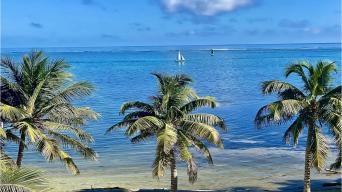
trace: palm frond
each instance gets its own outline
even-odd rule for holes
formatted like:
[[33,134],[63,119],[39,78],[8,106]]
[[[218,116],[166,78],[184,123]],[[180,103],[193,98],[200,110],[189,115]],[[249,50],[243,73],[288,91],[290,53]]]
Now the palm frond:
[[79,128],[64,124],[51,121],[44,121],[42,124],[45,128],[51,130],[49,131],[58,132],[66,132],[66,131],[74,134],[78,138],[82,141],[89,142],[94,142],[94,140],[92,136],[81,128]]
[[14,127],[16,127],[21,130],[26,132],[25,135],[26,133],[29,137],[30,141],[34,143],[35,142],[41,138],[46,136],[45,135],[41,130],[40,130],[33,124],[31,122],[25,121],[19,121],[14,124]]
[[25,187],[18,184],[0,184],[0,191],[3,192],[31,192],[31,190],[30,189]]
[[55,140],[59,142],[65,147],[73,149],[86,159],[95,160],[96,160],[97,155],[95,151],[89,147],[73,138],[72,138],[69,136],[64,134],[53,132],[49,132],[49,136],[50,134]]
[[171,126],[167,124],[165,124],[165,127],[157,133],[156,138],[157,136],[157,147],[163,150],[164,153],[168,155],[173,148],[177,141],[178,140],[177,135],[176,129]]
[[284,136],[283,136],[285,143],[289,143],[292,137],[293,145],[297,145],[299,137],[302,132],[304,128],[303,117],[301,116],[299,116],[289,127],[285,132]]
[[152,176],[159,179],[160,177],[164,176],[166,169],[169,167],[170,163],[170,156],[164,153],[163,149],[158,146],[156,148],[156,156],[154,161],[152,165]]
[[126,135],[131,136],[137,132],[139,130],[143,130],[148,129],[155,130],[159,129],[164,126],[164,123],[157,118],[153,116],[146,116],[141,118],[140,118],[133,123],[128,127],[126,131]]
[[61,158],[60,157],[60,154],[61,150],[56,141],[50,138],[49,138],[43,137],[45,138],[42,138],[38,141],[34,143],[36,146],[36,150],[41,153],[43,157],[45,157],[46,160],[50,161]]
[[297,100],[293,99],[290,99],[286,100],[282,100],[271,103],[260,108],[256,115],[255,119],[255,123],[257,127],[260,127],[264,125],[270,125],[273,123],[279,124],[283,122],[285,122],[289,120],[301,110],[305,107],[306,104],[302,101]]
[[153,107],[150,105],[146,103],[138,101],[134,101],[125,103],[121,106],[120,113],[120,114],[124,114],[126,110],[134,108],[142,110],[146,112],[153,112]]
[[21,119],[26,117],[27,115],[27,113],[23,110],[20,108],[9,105],[8,105],[1,103],[0,106],[0,116],[1,118],[6,120],[13,121]]
[[154,113],[142,111],[136,111],[132,112],[128,114],[124,117],[123,121],[126,121],[136,119],[147,116],[153,116],[154,114]]
[[107,129],[106,134],[110,133],[111,132],[115,129],[128,127],[132,125],[136,120],[137,119],[133,119],[131,120],[127,120],[119,122],[115,124],[114,125]]
[[215,98],[211,97],[201,97],[203,98],[196,99],[186,104],[179,109],[185,113],[189,113],[199,108],[204,107],[208,107],[215,108],[217,105]]
[[[7,136],[6,132],[1,126],[0,128],[0,138],[6,138]],[[1,123],[2,123],[2,122],[1,121]]]
[[292,85],[288,83],[281,81],[275,80],[271,80],[273,81],[264,81],[262,84],[262,93],[266,95],[274,93],[278,94],[279,97],[283,99],[298,99],[296,100],[302,99],[305,97],[304,93],[302,93],[299,89]]
[[35,169],[27,168],[18,168],[14,163],[10,163],[7,159],[3,158],[0,158],[0,165],[2,165],[3,164],[7,166],[0,166],[0,191],[5,190],[12,190],[17,191],[14,189],[28,191],[33,190],[35,190],[39,191],[47,189],[47,179],[43,176],[43,172],[39,170]]
[[319,61],[316,66],[313,74],[310,75],[310,80],[311,84],[316,85],[311,88],[311,94],[315,96],[323,95],[330,90],[330,85],[332,77],[331,73],[334,72],[336,72],[336,66],[334,62]]
[[187,140],[190,144],[190,146],[192,146],[199,152],[207,159],[208,163],[212,165],[213,164],[213,160],[209,150],[205,144],[200,140],[194,136],[190,134],[188,134],[182,130],[178,130],[179,136],[187,139]]
[[10,75],[10,76],[15,82],[20,83],[21,83],[22,79],[21,68],[10,58],[6,57],[2,57],[1,59],[0,66],[7,71]]
[[287,77],[292,74],[297,74],[302,80],[304,84],[304,86],[306,90],[310,90],[311,89],[311,85],[307,76],[305,73],[304,69],[307,69],[311,75],[312,74],[314,73],[314,69],[313,69],[312,65],[311,65],[306,61],[300,61],[296,63],[294,63],[288,66],[285,70],[285,76]]
[[186,116],[186,120],[193,121],[199,123],[203,123],[212,126],[217,126],[221,128],[222,130],[227,131],[227,128],[223,119],[215,115],[209,114],[190,114]]
[[315,127],[313,137],[313,142],[311,148],[312,155],[313,161],[313,166],[319,170],[319,171],[323,169],[325,165],[326,160],[328,155],[329,149],[329,145],[327,140],[323,134],[321,132],[319,127]]
[[196,135],[197,136],[208,141],[208,142],[213,144],[221,148],[223,148],[223,144],[219,134],[217,130],[214,128],[210,126],[203,123],[199,123],[191,121],[187,121],[185,120],[180,123],[180,125],[181,129],[185,131],[188,134]]
[[154,133],[149,131],[150,130],[142,130],[141,132],[140,130],[140,134],[132,138],[131,137],[131,142],[134,143],[138,143],[144,141],[145,141],[151,137],[154,136]]
[[76,99],[80,99],[86,96],[89,96],[94,90],[94,86],[88,82],[84,81],[80,82],[78,82],[71,85],[65,88],[58,93],[52,98],[48,102],[48,103],[70,102],[75,100]]
[[342,86],[342,85],[340,85],[332,89],[323,96],[322,97],[323,99],[326,98],[334,96],[334,97],[341,98]]
[[35,104],[39,96],[41,91],[42,91],[43,86],[46,81],[44,80],[42,80],[35,88],[31,96],[30,96],[26,105],[27,109],[27,113],[31,115],[32,114],[35,107]]

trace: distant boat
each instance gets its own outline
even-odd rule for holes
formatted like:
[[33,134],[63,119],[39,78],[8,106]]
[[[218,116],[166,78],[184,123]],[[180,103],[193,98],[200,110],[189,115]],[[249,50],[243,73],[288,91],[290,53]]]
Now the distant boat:
[[179,52],[181,51],[178,51],[178,56],[177,54],[176,62],[184,62],[185,60],[184,56]]
[[210,51],[211,56],[214,56],[214,50],[212,48]]

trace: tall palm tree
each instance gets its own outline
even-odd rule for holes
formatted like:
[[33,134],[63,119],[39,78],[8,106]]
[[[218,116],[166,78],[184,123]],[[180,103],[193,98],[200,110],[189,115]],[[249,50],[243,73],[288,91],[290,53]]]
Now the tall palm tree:
[[136,143],[152,138],[156,138],[156,156],[153,165],[153,169],[152,173],[154,177],[162,177],[168,167],[171,171],[171,191],[177,191],[177,177],[176,160],[181,160],[186,162],[188,166],[187,171],[190,183],[194,183],[197,179],[197,166],[193,155],[189,149],[192,147],[198,150],[202,155],[206,157],[209,164],[213,163],[212,157],[206,143],[223,148],[223,144],[218,131],[213,127],[219,127],[226,131],[226,128],[223,119],[217,116],[210,114],[192,114],[193,111],[202,107],[208,107],[215,108],[217,104],[214,98],[210,97],[198,97],[194,90],[188,86],[192,81],[187,75],[179,75],[171,76],[155,73],[154,76],[159,80],[159,86],[158,95],[151,97],[151,104],[138,101],[134,101],[125,103],[121,106],[120,114],[124,115],[127,110],[131,111],[124,117],[122,121],[112,126],[108,131],[109,132],[117,128],[126,127],[125,134],[131,138],[131,142]]
[[314,66],[305,61],[301,62],[295,63],[286,68],[285,73],[285,77],[295,74],[299,77],[303,86],[302,90],[289,83],[277,80],[267,81],[263,82],[262,87],[262,93],[266,95],[274,93],[278,96],[279,100],[264,106],[256,113],[255,122],[258,127],[275,124],[278,125],[290,121],[292,122],[284,134],[284,141],[288,144],[292,138],[293,145],[297,144],[300,135],[306,127],[307,133],[305,157],[304,188],[304,192],[310,192],[310,170],[313,165],[319,172],[324,166],[327,158],[329,147],[326,137],[323,134],[322,129],[327,128],[333,136],[338,149],[341,150],[341,135],[342,117],[341,85],[334,87],[331,86],[332,72],[336,72],[336,65],[332,62],[328,62],[320,61]]
[[0,78],[1,93],[0,108],[0,117],[4,124],[4,129],[9,134],[17,134],[20,139],[16,164],[20,168],[26,147],[32,147],[43,155],[46,159],[50,161],[58,159],[64,162],[67,168],[75,174],[79,174],[79,170],[71,157],[63,148],[69,148],[73,149],[85,158],[96,160],[96,153],[86,144],[93,141],[92,136],[81,128],[88,120],[96,119],[99,115],[87,107],[78,107],[73,104],[75,100],[91,94],[93,90],[93,86],[87,82],[80,82],[74,83],[72,79],[72,75],[66,71],[70,66],[62,60],[57,60],[51,61],[41,52],[34,52],[23,57],[21,63],[16,63],[8,58],[1,58],[1,68],[2,72]]

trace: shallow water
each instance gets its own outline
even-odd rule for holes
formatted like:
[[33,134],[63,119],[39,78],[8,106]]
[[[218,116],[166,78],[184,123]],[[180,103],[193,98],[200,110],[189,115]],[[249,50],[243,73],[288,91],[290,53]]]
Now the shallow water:
[[[90,97],[77,103],[91,107],[103,115],[99,121],[90,123],[86,128],[95,137],[96,141],[92,146],[99,153],[99,158],[97,162],[81,160],[75,155],[78,165],[81,170],[81,176],[71,176],[60,163],[45,163],[44,159],[30,151],[25,153],[24,164],[41,168],[46,170],[47,174],[53,176],[51,183],[55,191],[69,191],[75,189],[118,186],[132,188],[165,188],[169,186],[168,174],[159,181],[152,178],[151,166],[154,155],[154,145],[153,141],[138,145],[131,144],[121,131],[117,131],[110,135],[104,135],[105,130],[121,118],[118,114],[118,109],[123,102],[133,100],[148,101],[149,96],[155,94],[156,88],[156,81],[150,72],[185,73],[191,75],[195,82],[193,86],[201,96],[208,95],[216,97],[221,104],[216,110],[206,109],[200,111],[217,114],[225,119],[230,130],[226,133],[222,133],[225,150],[212,149],[215,166],[208,166],[203,158],[198,157],[197,161],[200,165],[198,182],[193,185],[188,184],[184,164],[179,164],[180,180],[180,188],[185,189],[227,189],[236,190],[248,188],[255,189],[285,190],[287,185],[294,187],[300,185],[303,173],[303,152],[304,134],[297,148],[283,144],[282,135],[285,127],[269,127],[258,130],[254,127],[253,122],[256,111],[263,105],[275,99],[273,96],[262,96],[260,92],[260,83],[265,80],[277,79],[284,80],[283,70],[290,62],[302,59],[306,59],[312,62],[322,59],[336,61],[337,65],[341,66],[341,53],[340,44],[298,44],[294,45],[241,45],[219,46],[145,47],[78,48],[43,48],[51,58],[63,58],[72,65],[71,70],[75,75],[77,80],[87,80],[96,85],[96,92]],[[1,54],[19,59],[27,49],[3,49]],[[178,49],[182,50],[187,61],[181,65],[174,62]],[[313,179],[333,179],[338,177],[314,173]],[[15,156],[16,148],[12,146],[7,146],[9,153]],[[341,73],[340,68],[336,75],[335,84],[341,81]],[[209,48],[216,48],[215,55],[210,57]],[[297,79],[290,77],[289,81],[298,84]],[[335,157],[331,154],[330,163]]]

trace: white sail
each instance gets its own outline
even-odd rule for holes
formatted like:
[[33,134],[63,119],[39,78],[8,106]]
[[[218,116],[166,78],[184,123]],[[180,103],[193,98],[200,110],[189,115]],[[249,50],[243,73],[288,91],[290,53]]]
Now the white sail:
[[177,61],[181,61],[182,60],[182,56],[179,50],[178,54]]
[[185,60],[184,56],[179,52],[181,51],[178,51],[178,54],[176,60],[178,62],[186,61]]
[[183,55],[181,55],[181,61],[185,61],[185,59]]

